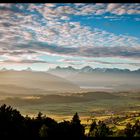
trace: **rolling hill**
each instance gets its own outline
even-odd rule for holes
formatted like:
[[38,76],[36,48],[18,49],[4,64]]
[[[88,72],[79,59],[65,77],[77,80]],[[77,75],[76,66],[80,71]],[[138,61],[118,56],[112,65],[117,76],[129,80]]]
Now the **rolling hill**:
[[4,94],[45,94],[49,92],[62,92],[66,91],[69,92],[79,90],[79,87],[71,82],[65,79],[46,73],[42,72],[24,71],[0,71],[0,91],[1,95]]

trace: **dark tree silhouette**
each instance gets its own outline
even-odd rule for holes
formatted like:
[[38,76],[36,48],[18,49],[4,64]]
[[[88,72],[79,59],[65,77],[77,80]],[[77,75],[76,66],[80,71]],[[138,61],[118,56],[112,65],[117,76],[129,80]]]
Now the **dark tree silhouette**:
[[40,112],[39,112],[36,118],[36,119],[40,121],[41,120],[43,119],[43,114]]
[[58,125],[57,137],[60,139],[71,139],[72,138],[71,135],[72,134],[71,129],[71,122],[69,121],[62,121],[64,122],[60,122]]
[[90,127],[88,136],[92,136],[94,134],[91,134],[95,131],[94,130],[97,126],[96,121],[93,121]]
[[126,127],[124,131],[124,132],[127,137],[133,137],[135,132],[134,131],[132,125],[129,123],[127,123]]
[[14,109],[10,106],[6,106],[5,104],[1,106],[0,109],[0,136],[2,137],[6,137],[10,136],[11,138],[14,137],[21,137],[23,135],[24,138],[24,131],[25,133],[24,128],[25,130],[24,118],[20,113],[20,112],[15,109]]
[[78,113],[76,112],[73,117],[71,122],[74,124],[80,124],[81,121],[80,120]]
[[81,139],[79,140],[84,139],[84,135],[85,129],[83,125],[81,125],[81,121],[77,112],[76,112],[73,117],[71,123],[71,130],[73,138],[77,139]]
[[106,137],[112,134],[112,131],[110,131],[109,127],[107,127],[105,123],[103,121],[99,121],[97,125],[96,122],[94,122],[91,124],[89,133],[91,134],[88,134],[92,137]]
[[138,120],[136,120],[136,121],[132,128],[134,132],[136,137],[139,137],[140,135],[140,121]]
[[[75,113],[71,121],[65,121],[58,123],[53,119],[48,117],[47,117],[40,112],[38,113],[37,117],[33,118],[26,116],[25,117],[20,114],[20,112],[10,106],[6,106],[5,104],[0,107],[0,139],[18,139],[25,138],[23,139],[51,140],[55,139],[68,140],[79,140],[94,139],[94,137],[108,137],[113,135],[112,131],[103,121],[99,121],[97,124],[94,120],[90,126],[90,128],[88,136],[85,136],[85,129],[83,125],[82,126],[80,118],[78,114],[79,113]],[[125,129],[120,131],[115,132],[115,136],[128,136],[126,137],[140,136],[140,122],[138,119],[133,126],[129,123],[127,124]]]

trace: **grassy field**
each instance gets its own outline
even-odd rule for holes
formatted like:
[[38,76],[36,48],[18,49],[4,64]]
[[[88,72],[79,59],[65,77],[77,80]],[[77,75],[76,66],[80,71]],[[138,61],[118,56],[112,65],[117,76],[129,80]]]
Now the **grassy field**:
[[138,111],[140,108],[140,93],[138,92],[112,92],[114,93],[106,92],[89,92],[85,93],[70,94],[56,95],[25,95],[19,96],[15,95],[15,96],[6,95],[5,97],[1,98],[0,103],[1,104],[5,103],[11,105],[20,110],[21,110],[22,114],[30,114],[34,115],[40,111],[47,115],[66,116],[71,116],[76,112],[78,112],[80,116],[98,116],[115,114],[119,114],[122,112],[127,111],[125,112],[134,111]]
[[63,121],[64,120],[71,120],[76,111],[79,115],[81,120],[81,123],[85,125],[86,131],[87,134],[88,132],[91,124],[93,120],[99,121],[99,120],[103,121],[114,131],[123,130],[128,122],[132,124],[134,124],[137,119],[139,119],[140,121],[140,92],[131,91],[133,92],[131,92],[84,92],[71,94],[67,93],[68,94],[46,95],[34,95],[30,94],[26,95],[23,94],[19,96],[15,95],[15,96],[6,95],[1,97],[0,104],[4,104],[5,103],[12,106],[17,109],[24,115],[28,115],[32,117],[36,117],[38,112],[41,112],[47,116],[53,118],[59,122]]
[[87,93],[82,93],[72,94],[68,96],[60,95],[32,95],[12,96],[7,97],[8,95],[5,98],[3,97],[0,102],[1,104],[5,103],[13,106],[21,110],[23,114],[35,114],[40,111],[44,113],[49,115],[49,114],[66,116],[70,116],[74,114],[75,112],[79,112],[80,116],[99,116],[107,114],[118,113],[122,111],[127,111],[127,112],[140,109],[140,104],[139,100],[140,100],[138,96],[140,93],[117,93],[97,92],[91,92]]

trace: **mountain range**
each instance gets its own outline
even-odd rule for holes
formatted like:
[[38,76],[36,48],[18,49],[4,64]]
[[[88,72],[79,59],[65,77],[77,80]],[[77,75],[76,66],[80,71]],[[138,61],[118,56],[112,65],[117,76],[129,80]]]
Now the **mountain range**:
[[107,89],[112,90],[112,89],[116,91],[121,90],[139,90],[140,88],[139,84],[140,82],[140,69],[132,71],[129,70],[129,69],[107,68],[97,68],[93,69],[92,67],[88,66],[86,66],[80,69],[76,69],[70,66],[66,67],[62,67],[58,66],[57,67],[53,69],[49,69],[47,72],[54,75],[65,78],[66,79],[74,83],[82,88],[90,89],[95,90],[109,90]]
[[140,79],[140,69],[132,71],[128,69],[108,68],[97,68],[93,69],[92,67],[88,66],[86,66],[80,69],[73,68],[72,66],[64,67],[57,66],[56,68],[51,68],[47,71],[43,71],[37,72],[29,68],[19,71],[12,70],[8,70],[4,68],[0,71],[1,87],[6,86],[4,85],[8,86],[5,88],[9,88],[10,85],[10,89],[14,89],[15,84],[19,88],[29,89],[33,88],[37,89],[35,90],[36,92],[39,88],[39,93],[50,91],[56,91],[60,92],[67,91],[78,91],[82,88],[94,91],[97,90],[112,90],[116,91],[125,90],[140,90],[140,85],[139,87]]
[[[62,71],[69,72],[79,72],[90,73],[94,72],[105,73],[140,73],[140,69],[134,70],[132,71],[128,69],[111,68],[93,68],[90,66],[86,66],[80,69],[77,69],[71,66],[65,67],[56,66],[55,68],[49,68],[47,72],[62,72],[60,71],[64,72]],[[24,70],[21,71],[35,71],[33,70],[29,67]],[[3,67],[0,71],[9,71],[8,69],[4,68]],[[16,71],[12,69],[11,69],[11,71]]]
[[125,69],[111,68],[97,68],[93,69],[92,67],[88,66],[86,66],[80,69],[73,68],[72,66],[64,67],[56,66],[58,67],[51,69],[51,68],[47,71],[50,72],[59,72],[63,71],[70,72],[78,72],[91,73],[95,72],[104,73],[140,73],[140,69],[135,70],[133,71],[128,70],[130,69]]

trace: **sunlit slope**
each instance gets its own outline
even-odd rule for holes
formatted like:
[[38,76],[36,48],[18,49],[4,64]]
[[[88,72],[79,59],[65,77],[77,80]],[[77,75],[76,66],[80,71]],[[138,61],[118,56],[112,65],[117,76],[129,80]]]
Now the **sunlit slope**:
[[62,78],[46,73],[40,72],[21,71],[20,71],[4,71],[0,72],[0,93],[18,93],[27,94],[25,93],[27,89],[31,93],[29,94],[34,94],[45,93],[45,91],[59,91],[57,92],[66,91],[72,91],[79,90],[79,87],[71,82]]

